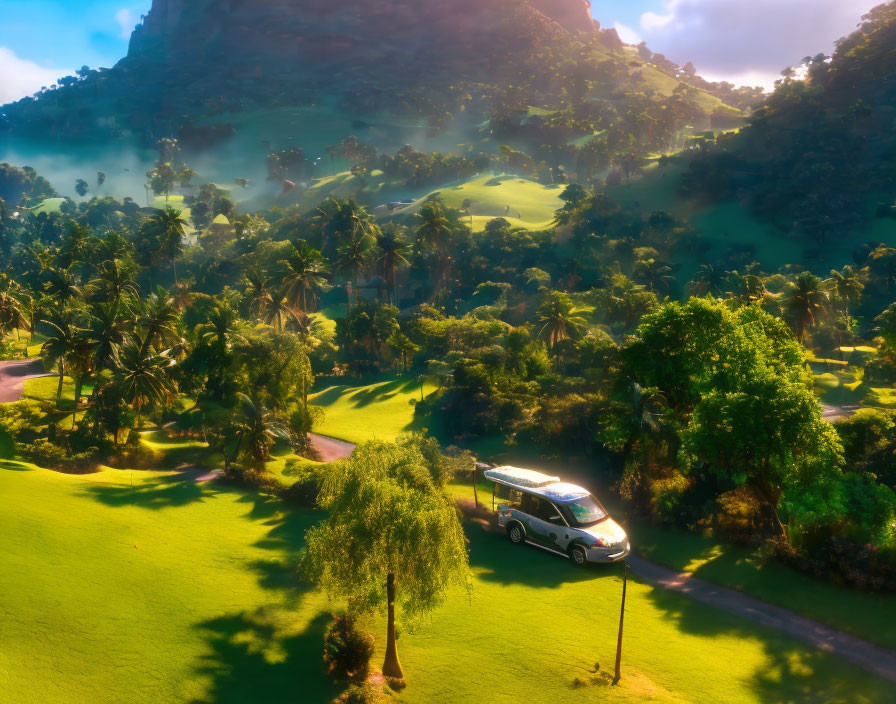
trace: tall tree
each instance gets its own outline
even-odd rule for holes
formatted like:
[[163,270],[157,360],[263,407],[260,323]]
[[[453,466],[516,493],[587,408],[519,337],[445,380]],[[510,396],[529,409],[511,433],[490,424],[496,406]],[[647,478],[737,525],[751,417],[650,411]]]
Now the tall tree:
[[568,295],[560,292],[550,292],[539,307],[537,313],[539,328],[539,337],[545,341],[549,347],[553,348],[556,344],[562,341],[579,337],[587,322]]
[[410,441],[402,443],[373,442],[360,446],[349,459],[334,466],[322,485],[319,503],[328,511],[328,519],[307,532],[307,547],[302,560],[303,572],[333,594],[347,599],[351,609],[365,612],[385,606],[387,617],[386,655],[382,670],[386,677],[404,678],[398,657],[395,628],[395,605],[400,603],[407,618],[432,610],[439,605],[450,583],[469,584],[466,541],[454,502],[433,477],[440,477],[432,458],[424,455],[419,444]]
[[326,275],[330,272],[326,262],[320,251],[311,247],[304,241],[299,241],[294,243],[288,258],[279,262],[283,273],[281,281],[284,295],[290,306],[308,314],[314,311],[318,298],[318,293],[326,284]]
[[61,398],[66,368],[68,363],[78,352],[84,342],[84,331],[77,326],[74,313],[69,310],[62,310],[45,322],[49,328],[49,332],[41,348],[41,354],[47,364],[59,366],[59,378],[56,397],[57,408],[61,405]]
[[817,276],[808,272],[803,272],[796,277],[795,281],[789,283],[783,299],[784,309],[791,321],[798,339],[803,342],[807,341],[809,331],[817,322],[827,309],[828,297],[828,285]]
[[158,253],[159,257],[170,262],[173,269],[175,284],[177,284],[177,275],[176,260],[183,254],[185,229],[188,223],[181,217],[182,212],[168,206],[163,209],[157,209],[149,220],[148,225],[157,239]]
[[409,246],[399,235],[394,227],[383,231],[376,239],[379,256],[376,261],[380,273],[386,281],[389,291],[390,303],[398,305],[398,294],[396,280],[397,268],[411,266],[407,256],[410,250]]

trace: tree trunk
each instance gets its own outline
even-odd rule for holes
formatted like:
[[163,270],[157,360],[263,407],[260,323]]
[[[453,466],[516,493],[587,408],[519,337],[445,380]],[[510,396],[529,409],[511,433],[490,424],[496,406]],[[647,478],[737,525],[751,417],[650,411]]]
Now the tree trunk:
[[63,386],[64,378],[64,363],[61,359],[59,362],[59,381],[57,389],[57,395],[56,400],[57,408],[59,408],[61,404],[61,398]]
[[83,379],[80,375],[75,382],[74,407],[73,415],[72,420],[72,429],[75,429],[76,416],[81,395],[83,384]]
[[403,672],[398,659],[397,651],[395,625],[395,578],[394,573],[389,573],[387,577],[387,594],[388,610],[387,643],[385,658],[382,670],[384,676],[392,678],[400,679],[404,678]]

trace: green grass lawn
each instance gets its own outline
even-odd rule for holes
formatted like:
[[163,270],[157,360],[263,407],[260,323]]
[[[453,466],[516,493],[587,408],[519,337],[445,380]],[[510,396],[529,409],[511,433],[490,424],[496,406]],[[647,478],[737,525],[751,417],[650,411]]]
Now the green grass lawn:
[[552,226],[555,212],[564,204],[559,197],[565,187],[561,185],[546,186],[531,180],[514,176],[497,176],[487,175],[477,177],[459,185],[442,188],[422,198],[405,208],[397,210],[397,214],[418,212],[427,198],[437,192],[448,207],[460,209],[465,200],[471,201],[472,226],[474,231],[482,231],[489,220],[504,216],[512,225],[532,230],[548,229]]
[[[198,485],[177,474],[113,471],[78,477],[58,474],[19,463],[0,462],[0,565],[0,663],[2,704],[202,703],[280,704],[291,700],[325,704],[339,692],[321,671],[321,647],[328,600],[299,583],[294,567],[304,531],[318,516],[218,483]],[[504,537],[467,525],[474,576],[472,599],[459,589],[427,620],[413,629],[404,626],[398,648],[410,685],[396,700],[410,704],[440,702],[546,703],[569,702],[830,702],[882,704],[891,700],[892,688],[834,658],[681,597],[630,580],[622,684],[615,688],[589,681],[595,661],[606,671],[612,666],[621,584],[619,566],[582,570],[557,557],[526,547],[511,546]],[[382,659],[382,620],[374,617],[363,624],[377,636],[376,664]]]
[[[325,415],[323,422],[315,427],[315,432],[356,443],[372,440],[391,440],[400,435],[415,429],[412,402],[420,398],[421,384],[416,377],[392,379],[363,386],[330,386],[310,398],[312,403],[323,408]],[[430,379],[424,383],[423,393],[425,397],[438,388]]]

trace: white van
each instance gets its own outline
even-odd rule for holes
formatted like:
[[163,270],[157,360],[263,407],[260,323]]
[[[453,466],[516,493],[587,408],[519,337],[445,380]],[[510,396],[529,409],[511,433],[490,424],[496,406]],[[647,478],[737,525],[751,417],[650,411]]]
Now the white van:
[[630,552],[630,545],[625,531],[613,520],[595,497],[586,489],[532,470],[503,466],[486,470],[483,475],[495,484],[509,489],[509,500],[497,507],[499,525],[505,529],[511,542],[516,544],[527,543],[570,558],[575,564],[598,563],[610,563],[626,558]]

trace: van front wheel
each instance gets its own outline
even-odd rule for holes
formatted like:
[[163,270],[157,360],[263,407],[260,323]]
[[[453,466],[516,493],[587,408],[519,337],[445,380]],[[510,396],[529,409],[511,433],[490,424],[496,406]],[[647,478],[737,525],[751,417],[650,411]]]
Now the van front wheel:
[[580,545],[574,545],[570,550],[570,558],[575,565],[580,566],[585,566],[587,562],[587,555],[584,547]]
[[525,534],[521,524],[514,522],[507,527],[507,534],[510,541],[515,544],[520,544],[524,542],[525,538]]

